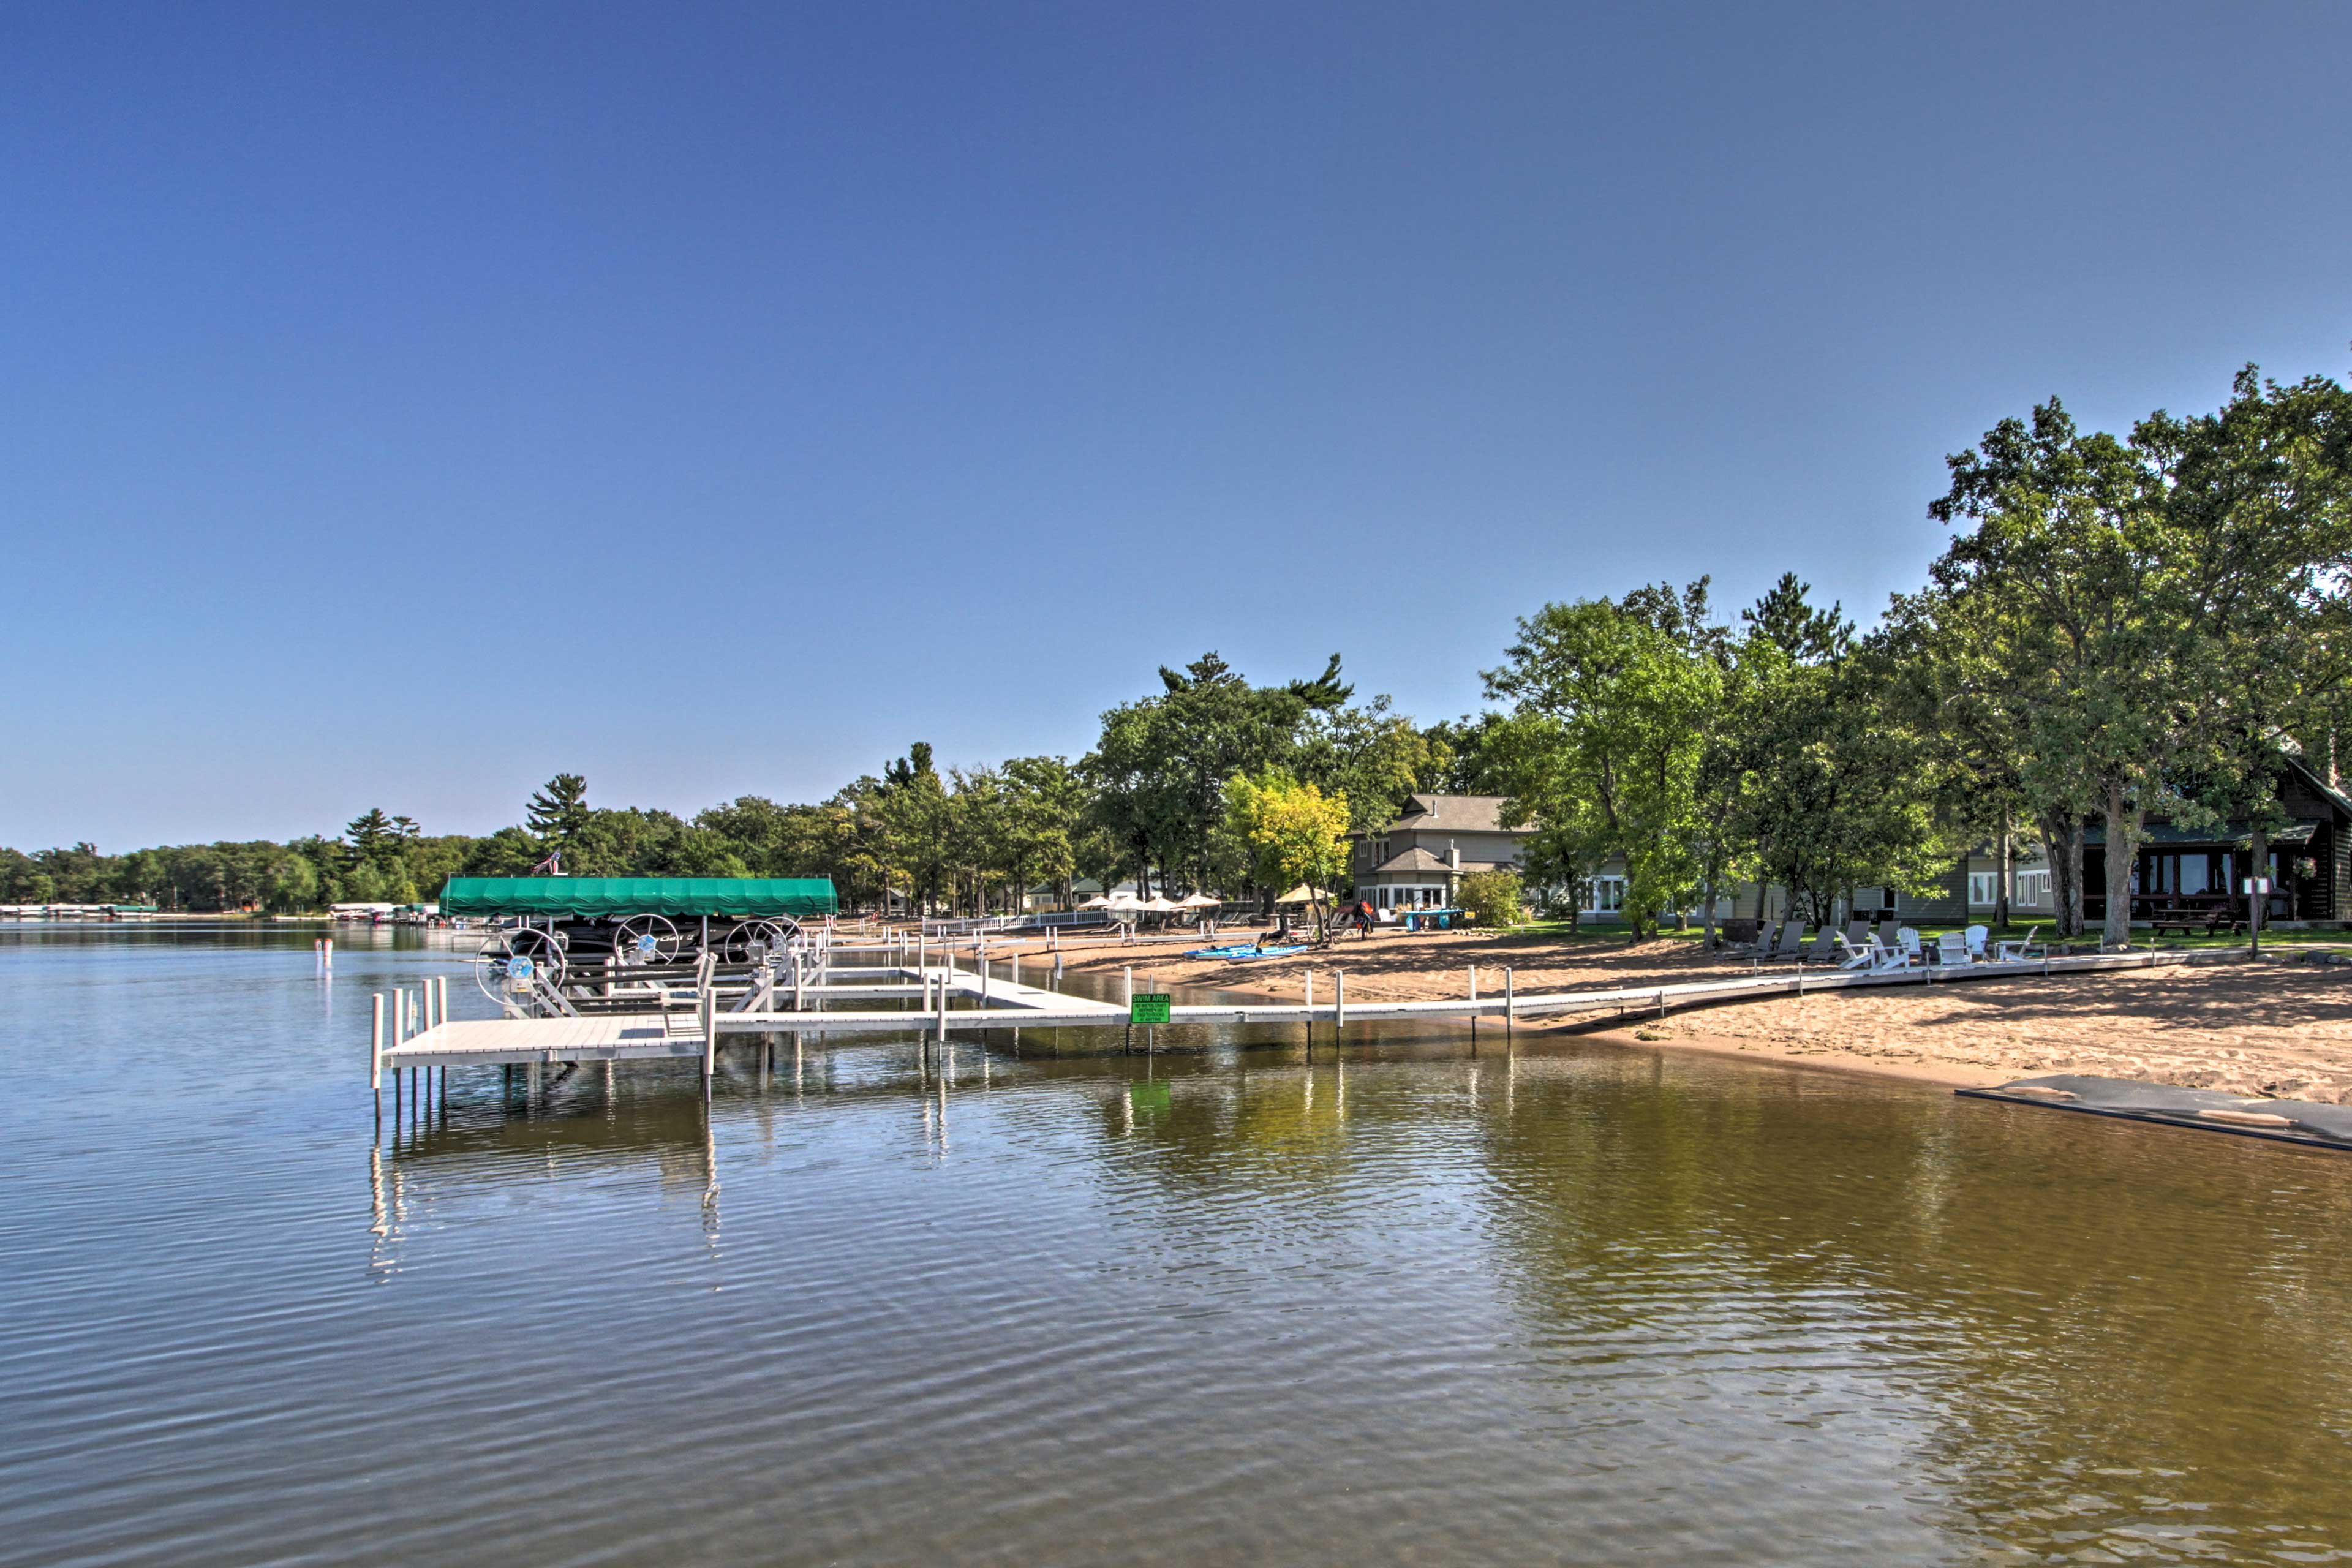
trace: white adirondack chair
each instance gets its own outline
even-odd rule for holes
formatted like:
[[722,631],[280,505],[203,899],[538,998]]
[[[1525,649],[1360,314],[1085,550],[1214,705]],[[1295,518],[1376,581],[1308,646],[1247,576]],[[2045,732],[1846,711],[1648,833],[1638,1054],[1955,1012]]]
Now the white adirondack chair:
[[1968,926],[1963,934],[1964,946],[1969,962],[1974,964],[1988,962],[1987,943],[1990,932],[1988,927],[1979,924]]

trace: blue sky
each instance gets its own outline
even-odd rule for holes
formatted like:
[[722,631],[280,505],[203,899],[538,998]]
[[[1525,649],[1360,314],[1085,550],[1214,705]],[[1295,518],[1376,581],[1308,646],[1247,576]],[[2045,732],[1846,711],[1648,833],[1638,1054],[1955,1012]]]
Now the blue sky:
[[2352,9],[2333,5],[1624,8],[1249,5],[16,6],[0,20],[0,844],[133,844],[328,831],[373,804],[451,832],[496,827],[552,772],[586,773],[595,802],[693,808],[745,792],[812,799],[924,738],[954,763],[1087,748],[1098,712],[1208,647],[1260,679],[1311,673],[1337,648],[1354,680],[1425,721],[1469,710],[1517,616],[1551,600],[1711,573],[1727,608],[1791,569],[1865,616],[1917,580],[1942,537],[1924,515],[1948,452],[2053,392],[2092,425],[2217,404],[2245,360],[2283,376],[2352,370],[2352,163],[2342,104]]

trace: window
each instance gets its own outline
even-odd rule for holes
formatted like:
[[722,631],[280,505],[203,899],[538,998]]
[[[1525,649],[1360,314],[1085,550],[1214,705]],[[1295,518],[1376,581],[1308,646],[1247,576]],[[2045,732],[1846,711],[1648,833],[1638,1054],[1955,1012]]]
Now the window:
[[2019,871],[2016,877],[2015,902],[2023,907],[2037,909],[2049,909],[2052,903],[2050,872],[2046,869]]
[[1601,877],[1591,879],[1586,912],[1617,912],[1622,910],[1626,879],[1620,877]]
[[1996,891],[1997,877],[1994,872],[1972,872],[1969,874],[1968,903],[1973,908],[1990,908],[1996,903]]

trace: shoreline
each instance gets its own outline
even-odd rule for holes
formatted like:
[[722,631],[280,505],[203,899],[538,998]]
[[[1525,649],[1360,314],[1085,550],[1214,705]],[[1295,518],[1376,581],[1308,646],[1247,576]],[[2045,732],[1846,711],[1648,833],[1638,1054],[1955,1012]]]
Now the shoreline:
[[[2352,967],[2264,959],[2075,974],[1785,995],[1674,1012],[1659,1018],[1523,1020],[1522,1027],[1779,1066],[1856,1072],[1954,1089],[1985,1087],[2050,1073],[2075,1073],[2272,1098],[2352,1103]],[[1467,996],[1475,964],[1479,995],[1498,997],[1508,964],[1519,995],[1622,988],[1748,975],[1755,966],[1678,941],[1455,931],[1355,937],[1301,954],[1243,962],[1190,959],[1176,942],[1061,949],[1064,972],[1114,975],[1129,964],[1155,983],[1261,1001],[1298,1003],[1313,970],[1318,1002],[1328,1001],[1331,973],[1344,971],[1350,1001],[1436,1000]],[[1024,941],[992,952],[992,958],[1020,952],[1025,966],[1052,961],[1042,942]]]

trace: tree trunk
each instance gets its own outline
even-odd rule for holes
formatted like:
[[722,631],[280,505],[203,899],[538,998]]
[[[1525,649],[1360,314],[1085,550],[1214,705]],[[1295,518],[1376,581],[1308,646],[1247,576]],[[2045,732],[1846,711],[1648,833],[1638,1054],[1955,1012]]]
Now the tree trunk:
[[[2270,873],[2267,829],[2257,821],[2252,831],[2247,876],[2258,879],[2267,877]],[[2249,938],[2257,940],[2267,911],[2267,895],[2250,895],[2252,909]]]
[[2051,868],[2054,934],[2064,939],[2080,935],[2083,929],[2083,901],[2082,889],[2083,845],[2080,820],[2070,811],[2040,814],[2039,822]]
[[1717,858],[1709,857],[1702,879],[1702,896],[1704,902],[1702,914],[1704,951],[1713,951],[1717,947],[1717,885],[1719,868]]
[[2130,874],[2141,826],[2142,813],[2136,805],[2126,806],[2126,787],[2122,778],[2111,777],[2106,784],[2105,804],[2105,860],[2106,889],[2103,946],[2120,949],[2129,945],[2131,904]]
[[1994,843],[1994,853],[1996,883],[1993,924],[1996,929],[2006,929],[2011,923],[2011,889],[2013,872],[2012,842],[2009,811],[2003,808]]

